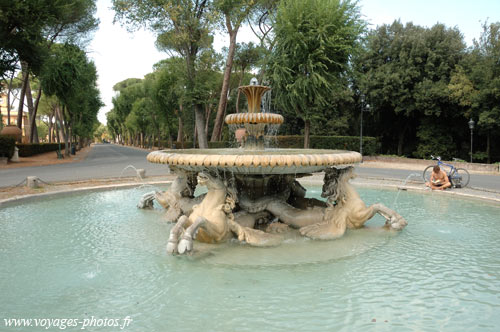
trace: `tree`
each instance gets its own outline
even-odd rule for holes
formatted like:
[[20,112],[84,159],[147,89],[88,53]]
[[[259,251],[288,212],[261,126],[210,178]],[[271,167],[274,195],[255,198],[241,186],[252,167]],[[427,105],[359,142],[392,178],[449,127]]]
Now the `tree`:
[[478,117],[477,126],[479,131],[486,135],[486,147],[487,163],[491,162],[491,142],[494,137],[499,137],[498,133],[500,129],[500,27],[500,22],[488,24],[486,22],[483,26],[483,31],[478,41],[474,40],[474,48],[471,57],[471,80],[478,91],[475,100],[476,104],[472,114],[468,114]]
[[157,46],[161,49],[175,52],[184,58],[186,70],[186,104],[192,106],[195,114],[196,126],[200,148],[207,148],[208,144],[205,129],[205,116],[202,106],[203,101],[200,96],[200,91],[196,89],[197,74],[195,66],[197,58],[202,50],[210,46],[213,41],[210,33],[216,18],[210,11],[211,0],[149,0],[145,1],[125,0],[113,0],[113,7],[116,13],[116,18],[128,24],[132,28],[145,25],[157,34]]
[[50,96],[55,95],[61,103],[61,108],[56,108],[56,117],[60,124],[66,145],[65,153],[69,156],[69,144],[72,140],[73,136],[78,136],[82,139],[91,137],[93,130],[94,123],[97,122],[97,114],[102,104],[97,87],[97,74],[95,66],[92,62],[87,59],[85,52],[75,45],[69,44],[53,46],[52,55],[45,62],[42,69],[41,80],[43,91]]
[[275,104],[283,110],[291,110],[304,121],[304,147],[309,148],[311,120],[331,106],[331,96],[342,88],[343,77],[348,70],[348,64],[350,57],[356,50],[364,26],[355,3],[348,0],[344,1],[330,0],[286,0],[279,4],[274,32],[275,36],[275,44],[269,66],[269,74],[273,90]]
[[416,157],[428,157],[426,146],[437,140],[434,137],[449,134],[455,138],[454,143],[449,143],[446,148],[447,156],[455,154],[461,147],[461,129],[452,125],[464,117],[461,113],[462,107],[451,97],[449,86],[452,75],[464,57],[465,47],[461,34],[456,28],[450,29],[441,24],[437,24],[429,29],[424,28],[408,23],[404,25],[398,20],[389,25],[383,25],[368,34],[363,53],[354,60],[360,74],[356,80],[356,84],[373,110],[375,123],[374,129],[381,138],[383,151],[400,155],[416,151]]
[[[240,72],[238,86],[241,86],[246,71],[251,69],[255,67],[262,58],[264,52],[262,48],[254,45],[252,41],[248,43],[237,44],[235,56],[234,60],[235,66]],[[239,103],[241,93],[239,89],[237,93],[236,106],[236,112],[239,113]]]
[[212,142],[220,139],[222,131],[223,119],[226,110],[230,80],[236,47],[236,39],[239,29],[244,21],[250,14],[252,10],[256,5],[257,1],[255,0],[215,0],[215,7],[222,12],[225,23],[225,28],[229,36],[229,45],[224,72],[224,76],[222,81],[222,85],[218,107],[211,139]]

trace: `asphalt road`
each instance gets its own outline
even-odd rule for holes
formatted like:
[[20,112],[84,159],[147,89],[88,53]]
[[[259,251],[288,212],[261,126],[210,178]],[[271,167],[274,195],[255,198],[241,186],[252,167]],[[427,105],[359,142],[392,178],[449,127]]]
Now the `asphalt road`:
[[146,157],[149,152],[144,150],[127,147],[111,144],[97,144],[92,149],[86,159],[80,162],[44,166],[28,167],[5,169],[0,170],[0,187],[12,186],[20,183],[28,176],[36,176],[46,182],[50,182],[80,180],[85,180],[95,178],[108,178],[124,176],[136,176],[136,171],[131,167],[124,169],[128,166],[131,165],[138,169],[146,169],[146,175],[167,175],[168,169],[166,165],[154,164],[147,162]]
[[[408,170],[400,169],[370,168],[365,166],[363,167],[356,167],[356,173],[360,176],[393,179],[400,179],[403,183],[408,178],[411,180],[422,181],[422,171]],[[475,188],[479,188],[497,191],[500,191],[500,175],[478,174],[470,174],[470,181],[467,187]]]
[[[80,162],[55,165],[9,169],[0,170],[0,187],[12,186],[20,183],[28,176],[36,176],[46,182],[81,180],[96,178],[107,178],[125,176],[132,176],[136,174],[134,168],[125,168],[130,165],[138,169],[145,169],[147,176],[167,174],[167,166],[158,164],[152,164],[146,161],[148,151],[111,144],[97,144],[93,148],[86,159]],[[390,179],[398,179],[402,182],[412,174],[411,180],[419,180],[421,172],[401,169],[370,168],[366,167],[356,167],[356,173],[362,177],[372,177]],[[469,186],[476,188],[483,188],[500,192],[500,175],[472,174]]]

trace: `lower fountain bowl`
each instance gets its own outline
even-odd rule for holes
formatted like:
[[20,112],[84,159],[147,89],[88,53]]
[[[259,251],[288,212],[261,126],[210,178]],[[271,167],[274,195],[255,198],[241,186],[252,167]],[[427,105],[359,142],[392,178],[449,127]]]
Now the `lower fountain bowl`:
[[362,156],[358,152],[339,150],[297,149],[277,149],[255,150],[233,149],[182,149],[178,150],[164,150],[151,152],[147,157],[148,162],[165,164],[189,171],[215,170],[232,172],[238,174],[291,174],[319,172],[330,166],[350,165],[361,162]]

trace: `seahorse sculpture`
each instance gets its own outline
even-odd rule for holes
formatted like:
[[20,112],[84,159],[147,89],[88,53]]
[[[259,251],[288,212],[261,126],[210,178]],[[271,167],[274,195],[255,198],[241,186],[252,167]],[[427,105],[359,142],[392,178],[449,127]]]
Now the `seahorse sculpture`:
[[299,230],[302,235],[315,239],[320,239],[325,240],[337,238],[343,235],[347,228],[353,229],[360,228],[377,213],[383,216],[386,220],[385,227],[396,230],[401,230],[407,225],[407,221],[400,215],[382,204],[374,204],[370,206],[366,206],[359,196],[357,192],[349,182],[354,176],[353,167],[349,167],[342,169],[332,167],[325,170],[324,184],[322,190],[322,197],[327,198],[326,206],[322,207],[317,204],[307,209],[299,209],[281,200],[272,200],[267,204],[266,209],[283,222]]
[[198,175],[198,184],[206,186],[208,190],[200,204],[194,206],[192,213],[188,216],[184,215],[180,217],[177,223],[171,230],[169,240],[167,246],[167,252],[183,254],[189,252],[193,249],[193,238],[200,242],[211,243],[219,243],[224,242],[234,237],[251,245],[258,246],[273,246],[278,244],[282,241],[282,237],[278,235],[266,233],[259,230],[253,229],[255,222],[260,218],[264,218],[268,213],[262,212],[253,214],[242,211],[236,214],[232,212],[235,207],[237,200],[237,196],[233,186],[229,186],[219,176],[201,172]]

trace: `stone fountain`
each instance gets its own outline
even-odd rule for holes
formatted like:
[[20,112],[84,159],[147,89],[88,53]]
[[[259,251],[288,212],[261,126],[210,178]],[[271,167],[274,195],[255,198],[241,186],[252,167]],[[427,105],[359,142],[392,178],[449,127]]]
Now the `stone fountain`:
[[[177,177],[167,191],[147,193],[143,197],[138,207],[151,207],[154,199],[167,210],[166,219],[177,224],[171,229],[167,248],[167,252],[183,254],[193,250],[193,240],[209,243],[219,243],[234,238],[254,246],[276,246],[283,241],[283,233],[297,231],[302,235],[314,239],[329,240],[342,236],[346,230],[360,228],[377,213],[385,217],[387,229],[402,230],[408,223],[398,213],[380,204],[366,206],[349,182],[354,177],[352,165],[361,161],[362,157],[358,152],[337,150],[295,149],[264,149],[265,134],[268,128],[283,123],[283,116],[260,111],[261,97],[270,88],[259,84],[252,78],[251,85],[238,88],[247,96],[248,112],[227,115],[225,122],[232,127],[245,129],[240,149],[188,149],[155,151],[148,154],[147,161],[166,164]],[[324,182],[321,195],[326,201],[306,198],[306,190],[296,179],[324,171]],[[206,194],[194,196],[196,185],[206,186],[208,190]]]

